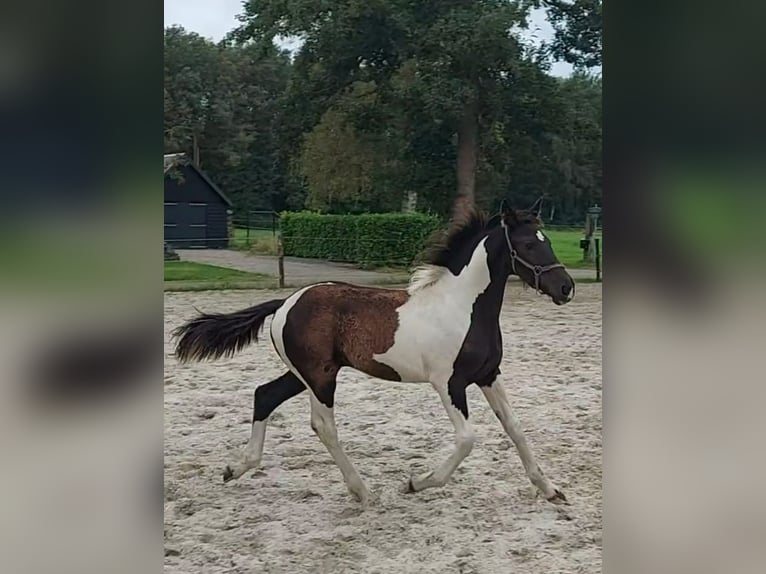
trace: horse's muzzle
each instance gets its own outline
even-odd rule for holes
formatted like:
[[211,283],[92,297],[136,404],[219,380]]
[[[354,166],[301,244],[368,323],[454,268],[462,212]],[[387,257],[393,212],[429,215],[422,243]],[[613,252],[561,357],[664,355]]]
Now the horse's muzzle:
[[546,294],[548,294],[556,305],[562,305],[568,303],[574,298],[575,292],[575,283],[572,277],[567,273],[563,271],[563,277],[552,277],[549,285],[545,286],[550,288],[545,290]]

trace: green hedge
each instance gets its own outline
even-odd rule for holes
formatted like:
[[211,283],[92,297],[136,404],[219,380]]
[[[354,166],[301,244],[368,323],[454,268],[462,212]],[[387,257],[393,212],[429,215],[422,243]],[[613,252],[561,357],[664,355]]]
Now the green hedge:
[[436,230],[443,226],[443,222],[437,216],[397,213],[350,215],[326,215],[309,212],[286,212],[281,215],[280,226],[286,255],[356,263],[368,267],[391,265],[409,265],[420,252],[427,238]]

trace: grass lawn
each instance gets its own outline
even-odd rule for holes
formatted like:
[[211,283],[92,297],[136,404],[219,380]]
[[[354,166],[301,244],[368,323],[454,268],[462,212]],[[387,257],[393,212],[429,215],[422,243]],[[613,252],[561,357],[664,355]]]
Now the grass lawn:
[[[590,263],[582,260],[583,253],[579,245],[579,241],[583,236],[582,230],[574,229],[544,229],[543,231],[550,240],[554,251],[559,259],[566,267],[577,268],[589,268],[594,266]],[[602,241],[602,251],[603,249],[603,239]]]
[[164,272],[165,290],[191,290],[241,288],[253,288],[274,287],[277,279],[268,275],[248,272],[216,266],[184,261],[165,261],[164,266]]

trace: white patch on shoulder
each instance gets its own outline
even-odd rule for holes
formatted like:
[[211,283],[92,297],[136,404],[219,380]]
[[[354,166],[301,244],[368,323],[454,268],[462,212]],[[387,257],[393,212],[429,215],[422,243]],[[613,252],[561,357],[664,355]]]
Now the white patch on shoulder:
[[537,236],[538,240],[542,242],[545,241],[545,237],[542,233],[542,232],[538,230],[536,233],[536,238]]
[[399,325],[394,337],[394,344],[386,352],[372,356],[376,361],[392,368],[400,375],[403,382],[446,381],[451,373],[453,365],[468,331],[475,300],[489,285],[491,280],[484,237],[474,251],[470,261],[457,277],[447,270],[428,268],[415,278],[414,285],[409,300],[397,309]]

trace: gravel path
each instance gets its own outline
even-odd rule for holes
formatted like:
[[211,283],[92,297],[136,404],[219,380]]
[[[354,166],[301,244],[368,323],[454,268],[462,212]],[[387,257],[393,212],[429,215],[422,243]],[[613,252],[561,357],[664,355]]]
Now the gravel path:
[[[290,257],[285,257],[284,262],[286,283],[293,286],[300,286],[318,282],[340,280],[361,285],[373,285],[396,280],[406,283],[409,276],[405,273],[388,273],[357,269],[352,265],[319,260]],[[246,271],[278,276],[277,257],[254,255],[243,251],[211,249],[181,249],[176,251],[182,260],[213,265]],[[569,269],[570,274],[576,279],[593,278],[595,274],[594,270],[576,269]],[[518,280],[515,276],[512,281]]]
[[[341,280],[356,284],[371,285],[392,280],[399,277],[405,283],[408,277],[406,273],[392,274],[358,269],[351,265],[303,258],[285,257],[284,262],[286,284],[300,286],[317,282]],[[206,249],[190,250],[176,250],[182,260],[209,264],[246,271],[278,276],[277,256],[253,255],[243,251]]]
[[474,573],[478,574],[595,573],[601,569],[601,285],[581,284],[574,302],[558,308],[545,298],[510,284],[501,318],[505,348],[502,380],[542,467],[566,494],[570,504],[560,507],[535,497],[513,447],[477,388],[468,390],[469,407],[477,438],[476,446],[445,487],[408,495],[400,492],[411,472],[430,469],[453,449],[453,430],[436,394],[428,385],[398,384],[373,379],[349,370],[341,371],[336,399],[336,415],[342,444],[376,497],[369,510],[362,510],[348,493],[337,468],[309,427],[309,402],[304,394],[282,405],[272,417],[267,434],[262,468],[224,486],[220,470],[237,456],[249,437],[253,388],[285,371],[267,338],[229,360],[180,366],[173,359],[169,331],[201,310],[227,312],[286,294],[272,291],[227,291],[165,294],[166,359],[165,374],[165,572],[171,574]]

